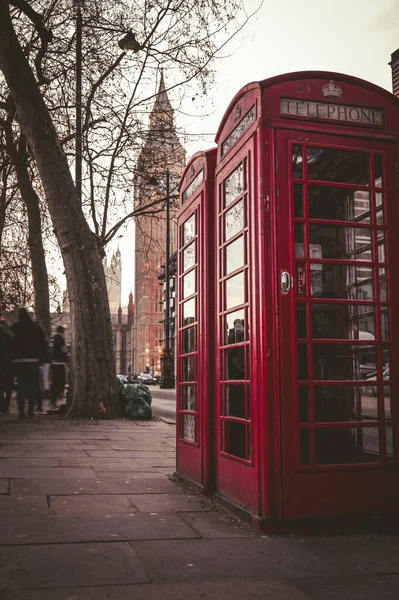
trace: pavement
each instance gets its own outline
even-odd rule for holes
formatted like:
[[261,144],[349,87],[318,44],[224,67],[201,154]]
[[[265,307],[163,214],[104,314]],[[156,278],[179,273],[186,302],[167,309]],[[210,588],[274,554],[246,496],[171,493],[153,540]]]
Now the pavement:
[[162,420],[140,421],[119,420],[111,421],[68,420],[43,414],[20,422],[13,400],[12,415],[0,415],[0,600],[184,600],[191,599],[224,600],[252,599],[273,600],[367,600],[399,598],[399,536],[358,535],[282,536],[266,535],[242,523],[200,496],[187,492],[170,478],[175,469],[175,426]]

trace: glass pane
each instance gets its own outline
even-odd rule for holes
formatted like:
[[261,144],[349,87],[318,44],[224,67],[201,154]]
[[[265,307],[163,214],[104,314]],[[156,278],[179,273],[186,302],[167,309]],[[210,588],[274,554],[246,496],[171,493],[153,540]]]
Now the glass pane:
[[292,146],[292,176],[298,179],[302,179],[303,175],[303,165],[302,150],[302,146],[298,146],[294,145],[296,146]]
[[308,466],[310,463],[310,433],[308,429],[300,429],[300,466]]
[[294,214],[296,218],[303,218],[304,215],[303,210],[303,186],[300,184],[296,184],[295,182],[294,187]]
[[390,335],[389,318],[388,307],[381,307],[380,309],[381,321],[380,325],[381,327],[381,339],[384,340],[388,340],[390,339]]
[[386,262],[386,240],[385,231],[383,230],[377,230],[377,234],[378,254],[378,262],[382,263]]
[[244,210],[244,205],[243,200],[241,200],[225,213],[225,241],[226,241],[239,232],[245,227]]
[[228,206],[231,202],[241,194],[244,188],[243,183],[243,166],[241,163],[225,180],[223,184],[224,190],[224,207]]
[[308,357],[307,352],[308,346],[305,344],[298,344],[298,358],[297,356],[298,364],[298,380],[308,380]]
[[190,296],[195,293],[195,277],[196,271],[195,269],[183,277],[183,298]]
[[228,416],[240,418],[245,418],[246,414],[245,385],[228,385],[225,390],[226,396],[225,411],[225,415]]
[[314,391],[314,410],[316,422],[341,422],[378,420],[378,405],[376,395],[370,396],[365,394],[365,388],[358,386],[315,386]]
[[294,178],[303,178],[303,166],[302,149],[302,145],[292,145],[292,170]]
[[195,375],[194,371],[195,363],[195,356],[191,356],[183,358],[182,359],[182,381],[187,382],[196,380],[195,379]]
[[224,378],[227,380],[246,380],[245,363],[245,354],[243,346],[236,346],[224,351],[225,356],[224,359],[225,371]]
[[303,223],[295,223],[294,227],[295,235],[295,254],[296,258],[303,258],[304,256],[304,227]]
[[308,190],[308,217],[314,219],[318,219],[348,221],[355,221],[365,223],[370,223],[370,193],[367,191],[353,190],[313,185],[309,185]]
[[384,302],[388,301],[388,289],[387,285],[388,273],[388,269],[383,268],[379,268],[379,278],[380,298],[380,302]]
[[394,459],[394,448],[393,431],[393,427],[389,426],[388,425],[385,429],[386,443],[386,453],[387,457],[390,462]]
[[317,464],[353,464],[373,462],[379,462],[380,458],[379,447],[379,432],[377,427],[366,427],[364,428],[317,428],[315,432],[316,454],[316,460]]
[[225,298],[226,310],[233,307],[244,303],[245,299],[245,274],[246,273],[242,272],[232,277],[225,282]]
[[329,343],[331,344],[313,344],[313,358],[314,380],[362,380],[366,379],[368,375],[376,370],[376,347],[363,345],[346,345]]
[[332,298],[354,300],[374,300],[374,292],[373,271],[372,267],[364,266],[331,264],[311,263],[310,267],[311,293],[312,297],[325,298]]
[[369,185],[369,155],[365,153],[342,149],[308,147],[307,157],[308,167],[308,179],[313,180],[328,181],[344,183],[349,183],[355,185]]
[[245,261],[244,260],[244,237],[240,235],[240,237],[230,244],[224,249],[225,255],[225,274],[228,274],[243,266]]
[[190,241],[195,235],[195,214],[193,214],[183,225],[183,245],[184,245]]
[[298,401],[299,423],[305,423],[309,421],[308,398],[308,386],[299,386],[298,391]]
[[297,332],[297,338],[307,338],[307,310],[306,312],[307,305],[303,303],[297,303],[296,308]]
[[182,438],[189,441],[194,442],[196,441],[196,415],[182,414]]
[[183,273],[195,264],[195,242],[194,242],[188,246],[183,252]]
[[311,255],[315,258],[357,260],[372,261],[371,246],[371,230],[362,228],[336,226],[334,225],[327,225],[309,224],[309,239]]
[[383,187],[384,185],[383,170],[383,156],[379,154],[375,154],[377,155],[374,155],[374,185],[377,187]]
[[182,336],[182,346],[181,353],[183,354],[187,354],[195,351],[195,334],[196,328],[194,327],[190,327],[190,328],[183,330],[181,334]]
[[183,326],[188,325],[194,322],[195,320],[195,298],[192,298],[192,299],[188,301],[183,304]]
[[378,225],[384,225],[385,223],[384,208],[384,194],[381,192],[376,192],[375,196],[376,212],[376,221]]
[[375,313],[373,307],[366,305],[332,304],[327,303],[312,303],[311,307],[312,323],[312,338],[318,338],[368,340],[375,340]]
[[194,386],[188,385],[190,386],[183,386],[181,387],[182,397],[182,407],[181,405],[182,410],[195,411],[195,386]]
[[228,314],[222,317],[222,344],[232,344],[245,341],[248,337],[245,325],[245,309],[241,309]]
[[245,459],[249,458],[248,456],[246,440],[246,431],[247,427],[244,423],[224,421],[224,446],[223,451],[237,457]]
[[383,385],[384,395],[384,406],[385,418],[387,419],[391,419],[392,417],[391,393],[391,387],[387,385]]

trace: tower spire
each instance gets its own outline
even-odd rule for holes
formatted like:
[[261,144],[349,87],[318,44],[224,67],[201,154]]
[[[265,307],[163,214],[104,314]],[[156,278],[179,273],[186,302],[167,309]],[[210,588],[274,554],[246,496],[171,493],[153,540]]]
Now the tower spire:
[[165,128],[172,129],[174,124],[174,112],[167,93],[165,85],[164,71],[161,67],[160,72],[160,78],[157,95],[154,104],[150,117],[150,128]]

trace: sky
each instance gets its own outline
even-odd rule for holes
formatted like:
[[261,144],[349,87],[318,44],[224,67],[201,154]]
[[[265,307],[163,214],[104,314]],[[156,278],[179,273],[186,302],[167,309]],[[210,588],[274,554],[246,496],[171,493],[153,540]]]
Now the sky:
[[[264,0],[263,5],[244,30],[225,51],[225,56],[216,63],[216,75],[212,93],[194,103],[189,98],[180,111],[175,112],[176,125],[186,131],[184,142],[189,157],[198,151],[212,147],[217,129],[227,107],[234,96],[244,85],[280,74],[305,70],[324,70],[352,75],[369,81],[391,91],[391,72],[388,64],[392,53],[399,48],[399,0],[286,0],[282,1]],[[118,238],[111,247],[113,251],[118,243],[122,256],[122,304],[126,306],[129,293],[133,288],[133,225],[122,231],[123,237]],[[254,12],[260,4],[259,0],[243,0],[248,13]]]

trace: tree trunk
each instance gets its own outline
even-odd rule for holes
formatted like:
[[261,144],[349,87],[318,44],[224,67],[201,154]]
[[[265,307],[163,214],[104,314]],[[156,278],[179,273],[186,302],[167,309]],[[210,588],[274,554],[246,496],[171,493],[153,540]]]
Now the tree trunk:
[[41,217],[39,205],[39,199],[33,187],[27,166],[27,157],[25,147],[24,138],[22,135],[22,144],[18,151],[13,138],[12,118],[8,118],[4,125],[7,153],[10,158],[15,169],[19,188],[22,199],[27,208],[28,218],[28,239],[33,277],[35,301],[35,308],[36,318],[48,339],[51,337],[51,324],[49,294],[48,276],[42,237],[41,224]]
[[26,164],[24,161],[15,164],[19,189],[23,200],[27,208],[28,216],[28,226],[29,230],[28,239],[33,277],[35,301],[35,310],[36,318],[48,339],[51,337],[51,324],[49,294],[48,276],[42,237],[41,226],[41,218],[39,206],[39,200],[31,182]]
[[95,235],[89,229],[76,193],[65,154],[61,147],[52,121],[28,62],[22,50],[11,23],[8,0],[0,0],[0,67],[3,72],[14,101],[20,126],[27,139],[38,166],[55,233],[61,250],[66,273],[71,314],[71,343],[72,365],[70,376],[72,399],[69,415],[96,418],[109,418],[120,414],[118,399],[110,315],[102,259],[102,250]]

